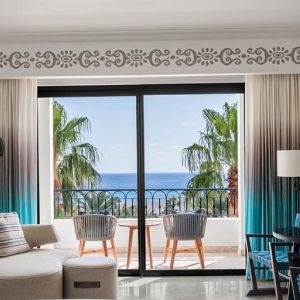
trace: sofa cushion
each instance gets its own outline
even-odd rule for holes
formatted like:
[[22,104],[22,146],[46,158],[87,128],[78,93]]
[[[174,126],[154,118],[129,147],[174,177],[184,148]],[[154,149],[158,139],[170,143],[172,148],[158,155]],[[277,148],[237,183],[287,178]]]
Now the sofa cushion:
[[21,227],[17,213],[14,212],[10,213],[0,213],[0,257],[4,257],[16,254],[25,252],[30,250],[30,248],[24,237],[23,231]]
[[76,257],[76,254],[69,252],[59,250],[47,249],[34,249],[34,250],[24,253],[12,256],[5,257],[0,259],[0,280],[5,279],[21,279],[34,278],[46,276],[62,271],[62,265],[67,259]]

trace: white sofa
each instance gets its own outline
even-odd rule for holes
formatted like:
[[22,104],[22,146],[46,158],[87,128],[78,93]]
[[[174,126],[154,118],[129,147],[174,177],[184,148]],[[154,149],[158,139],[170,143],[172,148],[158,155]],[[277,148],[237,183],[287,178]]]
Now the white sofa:
[[14,300],[49,299],[63,299],[63,280],[62,263],[68,259],[76,257],[74,253],[51,249],[39,249],[39,247],[44,245],[58,242],[59,239],[52,225],[27,225],[22,226],[25,238],[30,246],[31,251],[2,258],[0,258],[0,300]]

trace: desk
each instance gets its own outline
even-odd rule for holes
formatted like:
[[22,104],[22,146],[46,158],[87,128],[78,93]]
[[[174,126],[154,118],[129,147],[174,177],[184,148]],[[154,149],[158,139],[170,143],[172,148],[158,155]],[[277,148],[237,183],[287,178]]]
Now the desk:
[[[132,221],[120,221],[118,226],[130,228],[129,229],[128,249],[127,258],[127,269],[129,268],[131,260],[132,247],[133,239],[133,231],[138,229],[137,219]],[[146,220],[145,226],[146,242],[148,246],[148,251],[150,264],[150,268],[153,269],[153,264],[152,251],[150,233],[150,227],[157,226],[161,224],[161,222],[160,221],[150,220]]]

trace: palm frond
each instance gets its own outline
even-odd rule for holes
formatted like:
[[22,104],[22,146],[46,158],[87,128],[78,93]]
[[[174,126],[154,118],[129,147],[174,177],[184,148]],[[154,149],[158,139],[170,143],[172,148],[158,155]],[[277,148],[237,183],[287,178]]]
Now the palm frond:
[[102,179],[95,168],[96,163],[99,161],[99,154],[97,148],[89,143],[82,143],[83,138],[85,133],[91,130],[91,125],[89,120],[85,117],[74,118],[68,121],[67,114],[63,106],[55,101],[53,105],[53,118],[54,162],[54,172],[56,188],[70,189],[73,188],[85,188],[89,187],[93,188],[97,187]]
[[204,109],[202,113],[203,117],[206,122],[206,126],[204,131],[200,131],[199,136],[199,142],[187,147],[182,150],[182,164],[191,172],[200,172],[189,181],[188,186],[199,187],[205,187],[209,188],[216,187],[222,187],[226,178],[224,178],[224,174],[229,170],[231,166],[237,166],[237,161],[238,157],[237,152],[238,135],[237,130],[237,104],[229,104],[226,102],[223,107],[223,111],[222,113],[209,109]]

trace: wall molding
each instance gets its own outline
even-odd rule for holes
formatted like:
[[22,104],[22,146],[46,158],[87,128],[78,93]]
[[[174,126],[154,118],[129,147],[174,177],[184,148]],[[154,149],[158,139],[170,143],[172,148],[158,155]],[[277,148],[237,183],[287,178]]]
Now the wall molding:
[[153,42],[145,41],[89,43],[60,43],[0,44],[0,77],[31,76],[35,77],[72,76],[80,77],[85,76],[126,76],[143,75],[147,76],[172,75],[236,74],[263,73],[300,73],[300,39],[272,39],[264,40],[260,39],[254,40],[245,39],[243,40],[205,40],[157,41]]
[[173,51],[169,49],[153,49],[149,51],[139,48],[134,48],[130,50],[124,50],[120,49],[114,50],[109,49],[104,51],[94,50],[84,50],[79,52],[64,48],[56,51],[39,51],[35,52],[21,51],[15,51],[11,53],[0,52],[0,69],[10,68],[16,69],[23,68],[34,68],[38,69],[45,68],[71,68],[77,66],[84,68],[120,68],[127,66],[135,68],[139,68],[146,64],[154,68],[163,66],[168,67],[174,65],[179,67],[184,65],[189,66],[198,65],[204,67],[209,67],[215,64],[220,64],[224,66],[245,64],[252,65],[260,65],[269,64],[278,65],[290,62],[294,64],[300,64],[300,46],[294,47],[290,49],[286,47],[277,45],[269,48],[262,47],[248,48],[243,51],[241,48],[231,48],[227,47],[219,50],[209,47],[199,49],[191,48],[177,49]]
[[81,32],[72,31],[46,32],[26,32],[0,33],[0,43],[45,43],[49,42],[58,43],[67,43],[65,42],[78,43],[104,42],[147,41],[202,40],[235,39],[258,39],[283,38],[287,39],[292,38],[300,38],[300,27],[278,27],[274,26],[272,27],[242,28],[236,28],[196,29],[174,29],[152,30],[127,30],[117,31],[113,30],[95,31],[79,31]]

